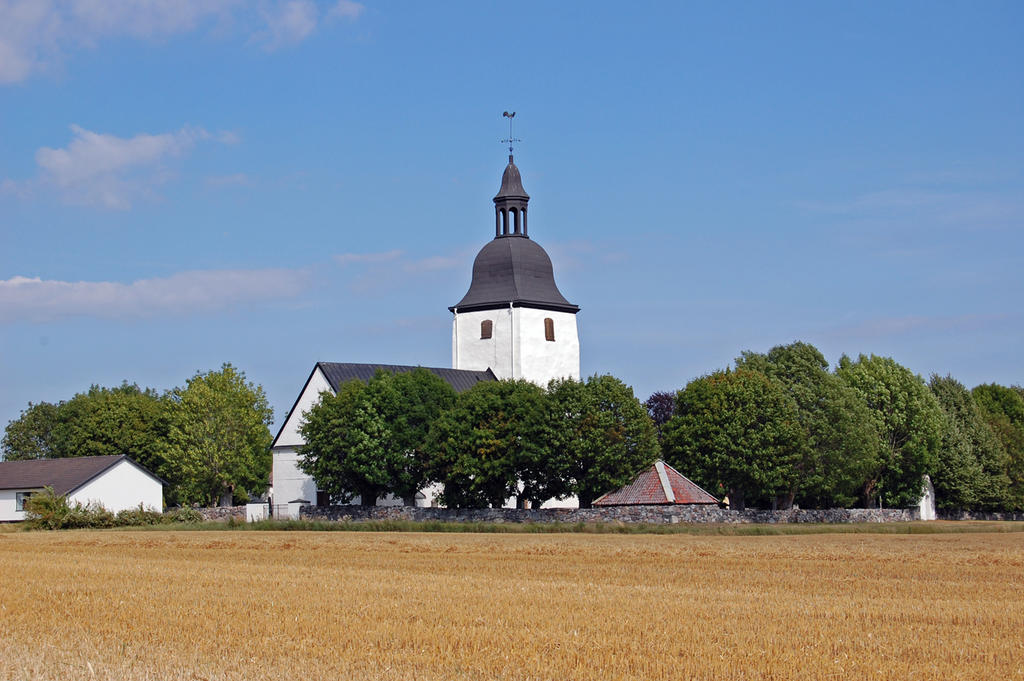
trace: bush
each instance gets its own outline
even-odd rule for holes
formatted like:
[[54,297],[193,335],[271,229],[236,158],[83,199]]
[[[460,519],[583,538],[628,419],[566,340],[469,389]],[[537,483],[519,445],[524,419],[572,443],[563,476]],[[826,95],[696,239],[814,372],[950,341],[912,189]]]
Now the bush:
[[32,529],[108,528],[117,525],[115,515],[98,504],[83,505],[79,503],[72,505],[68,503],[66,496],[56,494],[52,488],[46,487],[42,492],[31,496],[25,504],[27,526]]
[[164,514],[158,511],[144,508],[141,503],[137,508],[127,509],[120,511],[116,514],[116,526],[148,526],[162,524],[171,521],[165,518]]
[[182,507],[163,515],[165,522],[174,523],[198,523],[203,522],[204,518],[197,510],[189,507]]
[[28,528],[37,529],[59,529],[65,526],[71,511],[65,496],[56,494],[51,487],[45,487],[43,491],[32,495],[25,502],[26,520]]
[[44,529],[48,530],[65,529],[150,526],[175,522],[200,522],[202,518],[199,513],[191,509],[181,509],[174,513],[166,515],[158,511],[144,508],[141,504],[136,508],[123,510],[115,514],[96,503],[70,505],[65,495],[57,495],[52,488],[46,487],[42,492],[32,495],[26,502],[26,524],[29,529]]

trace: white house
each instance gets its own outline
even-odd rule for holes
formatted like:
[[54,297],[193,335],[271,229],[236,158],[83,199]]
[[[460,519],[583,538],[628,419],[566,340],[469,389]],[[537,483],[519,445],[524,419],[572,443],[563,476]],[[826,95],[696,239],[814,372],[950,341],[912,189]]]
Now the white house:
[[[511,154],[495,199],[495,237],[480,250],[473,264],[470,288],[459,302],[449,308],[453,315],[452,348],[452,369],[427,368],[461,392],[480,381],[510,378],[528,380],[544,387],[554,378],[580,378],[580,348],[576,318],[579,308],[565,299],[555,284],[552,263],[545,250],[528,236],[527,221],[529,197],[523,187],[520,173]],[[411,366],[317,362],[273,442],[272,494],[276,514],[293,513],[298,501],[326,506],[326,495],[318,491],[314,480],[298,468],[298,449],[304,442],[299,431],[305,413],[319,401],[322,392],[336,393],[341,383],[352,379],[369,380],[377,370],[410,371]],[[431,506],[439,489],[423,489],[416,499],[416,505]],[[545,506],[578,506],[578,500],[549,501]],[[402,499],[379,499],[378,504],[402,504]]]
[[111,512],[140,507],[160,511],[163,507],[163,481],[126,456],[94,456],[81,457],[0,462],[0,521],[19,521],[25,519],[24,503],[32,495],[50,486],[57,494],[66,496],[70,504],[99,504]]

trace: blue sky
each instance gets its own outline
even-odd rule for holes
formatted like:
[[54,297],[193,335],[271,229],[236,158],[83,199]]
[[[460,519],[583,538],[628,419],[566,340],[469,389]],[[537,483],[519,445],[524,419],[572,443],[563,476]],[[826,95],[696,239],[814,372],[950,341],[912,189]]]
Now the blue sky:
[[133,382],[163,390],[230,361],[265,388],[280,422],[316,360],[450,366],[450,306],[467,291],[473,255],[494,235],[492,202],[506,159],[504,110],[516,110],[517,162],[531,200],[530,234],[553,256],[557,284],[579,312],[583,373],[613,373],[632,385],[641,399],[728,364],[741,352],[801,340],[813,343],[834,363],[842,353],[889,355],[920,374],[951,374],[969,386],[985,382],[1023,384],[1024,292],[1024,5],[1012,2],[575,3],[172,0],[0,0],[0,426],[31,402],[64,400],[89,386]]

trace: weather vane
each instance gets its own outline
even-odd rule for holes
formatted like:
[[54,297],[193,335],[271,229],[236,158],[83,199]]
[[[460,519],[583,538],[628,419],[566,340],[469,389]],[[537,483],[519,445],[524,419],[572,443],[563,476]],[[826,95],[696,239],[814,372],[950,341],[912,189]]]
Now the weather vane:
[[513,144],[522,140],[513,137],[513,120],[517,112],[513,112],[503,111],[503,117],[509,118],[509,135],[508,139],[501,140],[501,142],[509,144],[509,153],[512,154],[513,150]]

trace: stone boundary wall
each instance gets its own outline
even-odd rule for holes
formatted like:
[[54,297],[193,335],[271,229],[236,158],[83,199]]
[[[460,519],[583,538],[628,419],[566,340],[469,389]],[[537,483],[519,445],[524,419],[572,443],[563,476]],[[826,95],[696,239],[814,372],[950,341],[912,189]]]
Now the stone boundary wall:
[[194,508],[202,517],[204,521],[226,521],[230,518],[234,518],[237,521],[246,522],[246,506],[242,506]]
[[654,524],[685,523],[836,523],[905,522],[919,519],[918,509],[804,509],[772,511],[751,509],[743,511],[722,509],[716,506],[629,506],[582,509],[456,509],[397,506],[384,507],[337,506],[323,507],[305,505],[300,508],[300,518],[312,520],[344,521],[383,520],[507,523],[553,522],[568,523],[649,523]]
[[991,512],[969,511],[949,511],[937,510],[937,516],[939,520],[968,520],[991,521],[1024,521],[1024,512]]

